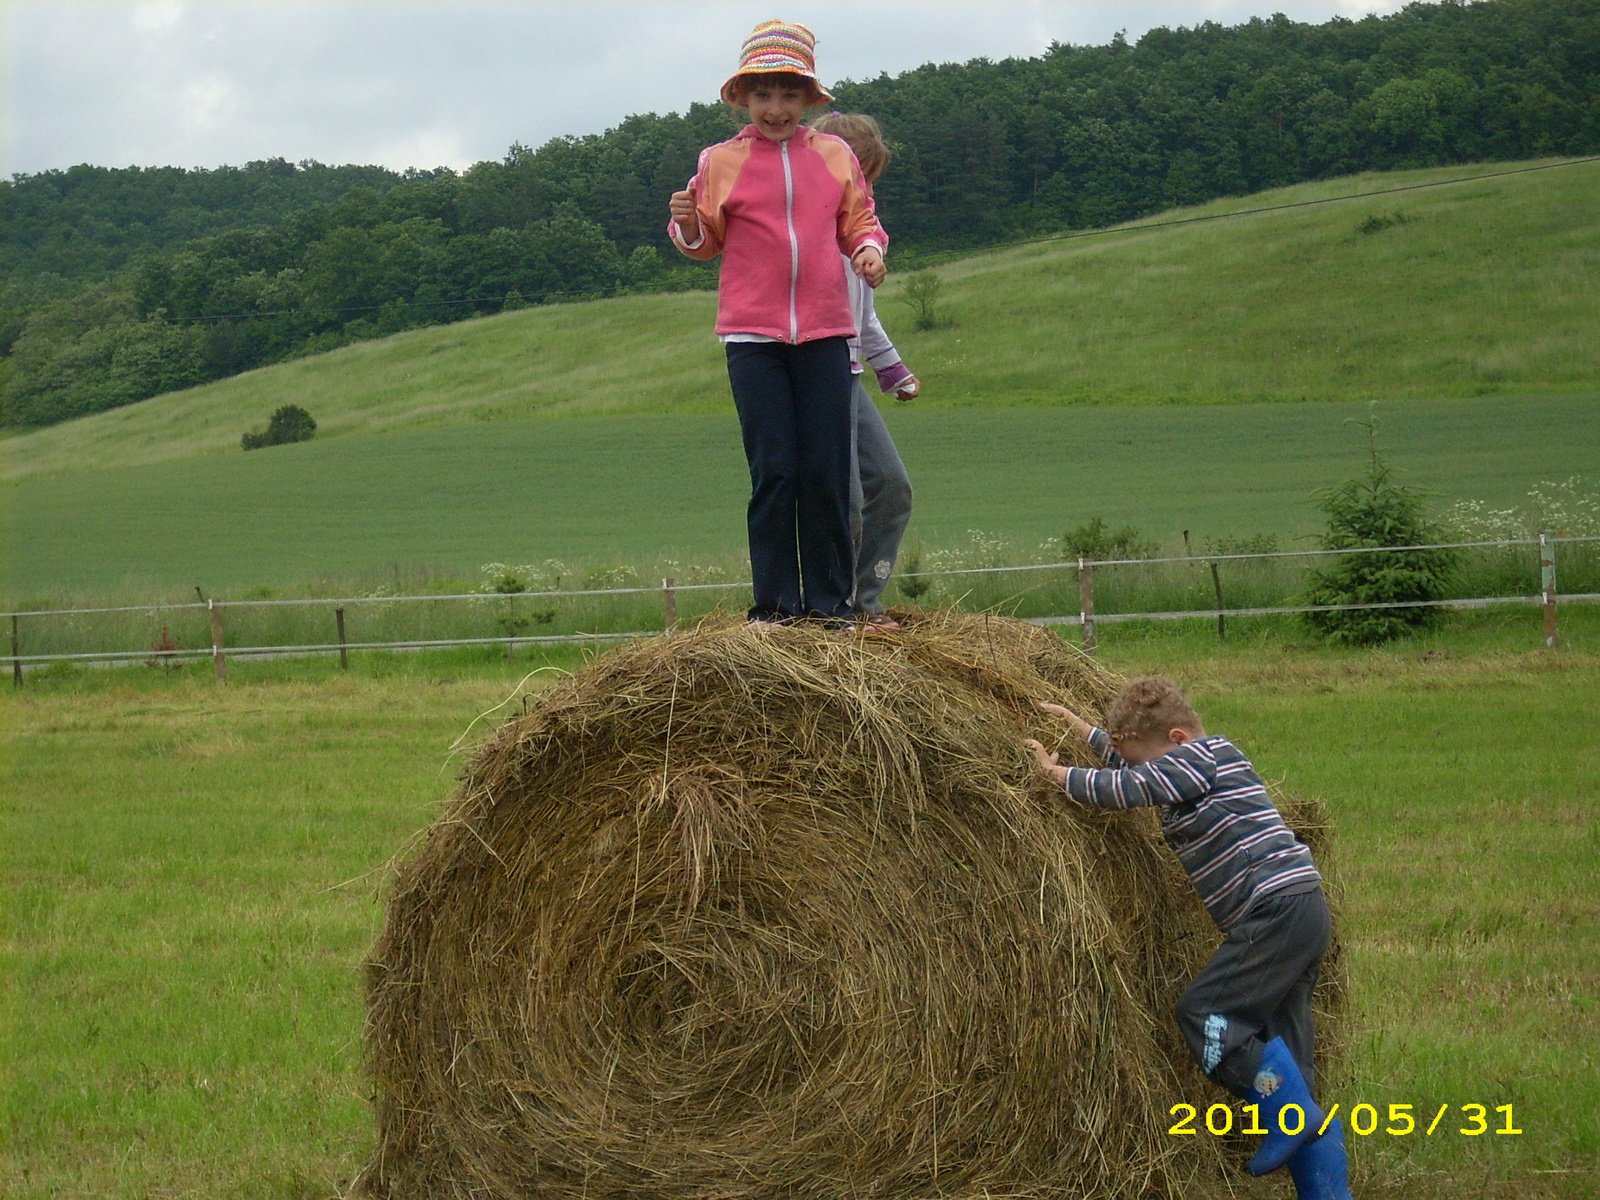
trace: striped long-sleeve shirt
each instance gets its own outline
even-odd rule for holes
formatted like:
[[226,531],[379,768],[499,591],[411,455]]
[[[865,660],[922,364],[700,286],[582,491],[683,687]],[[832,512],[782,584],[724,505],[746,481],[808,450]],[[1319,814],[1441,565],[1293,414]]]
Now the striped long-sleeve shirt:
[[1310,891],[1321,882],[1309,850],[1287,827],[1250,762],[1231,742],[1220,736],[1202,736],[1151,762],[1132,767],[1116,752],[1104,730],[1093,729],[1089,741],[1107,763],[1106,769],[1068,768],[1064,788],[1077,802],[1109,809],[1160,806],[1163,833],[1217,924],[1226,931],[1264,894],[1286,891]]

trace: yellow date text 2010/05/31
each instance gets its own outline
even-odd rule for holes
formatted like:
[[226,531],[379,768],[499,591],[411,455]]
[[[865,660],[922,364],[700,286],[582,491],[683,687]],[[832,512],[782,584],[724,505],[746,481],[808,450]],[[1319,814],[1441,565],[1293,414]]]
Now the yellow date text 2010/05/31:
[[[1420,1126],[1413,1103],[1388,1103],[1386,1123],[1381,1117],[1377,1105],[1361,1102],[1349,1109],[1348,1126],[1359,1136],[1369,1136],[1380,1131],[1391,1136],[1434,1135],[1453,1106],[1441,1103],[1426,1126]],[[1491,1124],[1488,1107],[1477,1102],[1455,1106],[1465,1124],[1457,1128],[1453,1121],[1441,1131],[1466,1136],[1478,1136],[1488,1133],[1519,1136],[1523,1131],[1515,1126],[1512,1103],[1495,1106],[1493,1111],[1504,1116],[1498,1128]],[[1215,1103],[1204,1109],[1203,1130],[1217,1137],[1234,1132],[1235,1107],[1224,1103]],[[1202,1117],[1197,1106],[1178,1102],[1168,1112],[1178,1120],[1167,1131],[1173,1135],[1199,1135],[1196,1121]],[[1298,1104],[1287,1104],[1277,1114],[1278,1131],[1295,1137],[1304,1131],[1307,1119],[1305,1110]],[[1239,1133],[1264,1135],[1270,1131],[1260,1124],[1260,1105],[1242,1105]],[[1335,1102],[1327,1111],[1316,1133],[1324,1133],[1339,1113],[1341,1105]]]

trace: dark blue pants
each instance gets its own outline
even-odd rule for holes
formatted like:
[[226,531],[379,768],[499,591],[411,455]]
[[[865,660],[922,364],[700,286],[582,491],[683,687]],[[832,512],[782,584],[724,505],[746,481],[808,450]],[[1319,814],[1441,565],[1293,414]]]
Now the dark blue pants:
[[1202,1069],[1216,1082],[1241,1097],[1253,1086],[1265,1043],[1281,1036],[1309,1085],[1314,1081],[1312,996],[1331,933],[1330,913],[1321,889],[1296,895],[1271,894],[1258,900],[1232,930],[1184,992],[1177,1005],[1178,1025]]
[[795,345],[784,343],[727,343],[728,368],[751,476],[751,493],[747,517],[754,590],[753,618],[816,617],[847,620],[851,615],[854,555],[849,529],[852,420],[852,383],[846,338],[836,337]]

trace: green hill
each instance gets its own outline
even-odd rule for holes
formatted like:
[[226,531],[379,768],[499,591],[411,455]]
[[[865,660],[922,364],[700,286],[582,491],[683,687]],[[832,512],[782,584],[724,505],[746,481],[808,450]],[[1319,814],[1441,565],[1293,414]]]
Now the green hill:
[[[940,545],[974,528],[1039,539],[1092,515],[1133,522],[1164,539],[1185,527],[1217,533],[1303,533],[1317,524],[1306,492],[1350,472],[1359,455],[1344,422],[1367,399],[1382,399],[1398,468],[1444,494],[1510,504],[1533,482],[1591,470],[1600,457],[1600,359],[1592,352],[1599,311],[1600,224],[1592,218],[1600,162],[1428,187],[1420,185],[1494,171],[1462,168],[1343,179],[1179,211],[1114,233],[1025,245],[941,265],[943,328],[915,333],[891,282],[879,305],[906,358],[926,382],[925,400],[891,414],[919,490],[915,534]],[[1,441],[11,535],[7,585],[12,594],[269,583],[400,562],[466,572],[487,559],[738,556],[743,467],[706,293],[530,309],[361,344]],[[242,454],[237,438],[286,402],[307,407],[320,423],[316,442]],[[1399,188],[1388,194],[1163,227],[1164,223]]]
[[[555,138],[536,149],[513,143],[503,160],[417,173],[265,163],[213,172],[84,168],[0,181],[0,425],[36,428],[357,341],[558,298],[674,291],[703,284],[708,269],[678,260],[664,234],[666,198],[691,174],[699,148],[731,135],[737,125],[725,105],[694,103],[683,114],[635,114],[601,135]],[[898,153],[877,194],[901,252],[984,248],[1063,229],[1096,229],[1179,206],[1343,175],[1600,152],[1594,99],[1600,77],[1600,11],[1595,0],[1434,0],[1382,17],[1303,24],[1279,15],[1228,27],[1209,22],[1094,46],[1053,43],[1039,57],[937,64],[833,87],[840,109],[876,114]]]
[[[1456,168],[1351,177],[1181,210],[1107,234],[1039,243],[968,257],[939,268],[947,328],[915,333],[893,277],[880,298],[881,316],[926,387],[922,407],[1391,399],[1600,389],[1594,332],[1600,325],[1600,223],[1593,220],[1600,161],[1553,169],[1162,228],[1163,223],[1487,174],[1504,168]],[[403,428],[551,415],[725,412],[729,404],[708,294],[680,293],[530,309],[364,343],[8,439],[1,479],[238,452],[238,437],[284,403],[298,403],[314,413],[322,439]]]

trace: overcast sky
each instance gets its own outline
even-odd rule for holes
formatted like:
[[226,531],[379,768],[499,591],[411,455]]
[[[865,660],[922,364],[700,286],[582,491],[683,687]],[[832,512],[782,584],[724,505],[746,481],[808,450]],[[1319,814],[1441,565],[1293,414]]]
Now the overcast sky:
[[536,146],[557,135],[599,133],[631,113],[681,111],[692,102],[713,100],[752,24],[774,16],[806,22],[819,36],[819,72],[826,81],[898,73],[925,62],[1038,55],[1053,41],[1100,45],[1121,29],[1133,40],[1151,27],[1240,22],[1278,10],[1303,21],[1397,11],[1401,3],[1360,0],[1203,0],[1090,3],[1073,0],[985,0],[981,3],[895,0],[642,3],[635,0],[418,0],[323,0],[317,4],[284,0],[7,0],[0,8],[4,45],[0,176],[78,164],[212,166],[268,158],[455,168],[502,156],[514,140]]

